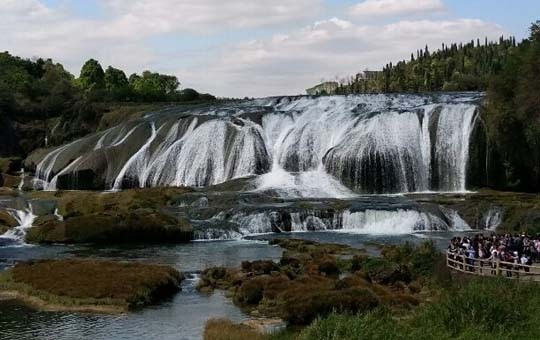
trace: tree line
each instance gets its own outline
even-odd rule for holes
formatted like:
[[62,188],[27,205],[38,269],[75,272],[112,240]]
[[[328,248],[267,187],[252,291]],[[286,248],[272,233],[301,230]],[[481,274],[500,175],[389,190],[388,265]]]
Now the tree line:
[[[50,59],[39,58],[31,60],[14,56],[4,51],[0,56],[0,157],[11,156],[24,156],[36,148],[44,146],[46,135],[50,144],[60,144],[96,131],[104,114],[116,106],[128,106],[138,103],[149,103],[157,107],[164,103],[187,103],[212,101],[216,98],[208,94],[201,94],[192,89],[179,89],[180,84],[176,76],[147,71],[127,77],[124,71],[110,66],[104,70],[98,61],[91,59],[83,64],[78,78],[66,70],[63,65]],[[50,138],[54,130],[54,139]]]
[[49,59],[24,59],[3,51],[0,55],[0,114],[8,115],[17,120],[25,120],[44,119],[57,116],[79,114],[85,111],[92,112],[92,104],[103,102],[143,102],[147,103],[164,102],[182,102],[215,100],[213,96],[206,94],[200,94],[192,89],[179,90],[180,83],[176,76],[162,74],[145,70],[142,74],[133,74],[127,77],[124,71],[110,66],[104,70],[98,61],[93,59],[86,61],[82,67],[78,78],[67,71],[60,63],[56,63]]
[[524,40],[518,45],[510,50],[499,70],[489,78],[484,114],[492,147],[492,163],[498,166],[498,172],[493,175],[494,186],[501,187],[522,191],[540,191],[540,20],[531,25],[529,38]]
[[444,91],[481,91],[486,90],[491,76],[498,73],[508,61],[509,56],[517,47],[515,37],[501,38],[496,42],[488,41],[487,37],[482,41],[478,40],[463,44],[443,44],[439,50],[431,53],[428,46],[411,54],[410,60],[402,60],[395,64],[390,62],[380,71],[367,71],[361,72],[348,79],[342,79],[336,89],[336,94],[373,93],[410,93]]

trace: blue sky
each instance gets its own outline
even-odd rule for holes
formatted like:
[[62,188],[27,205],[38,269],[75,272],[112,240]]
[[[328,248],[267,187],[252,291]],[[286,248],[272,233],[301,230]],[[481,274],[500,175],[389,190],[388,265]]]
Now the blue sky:
[[1,0],[0,5],[0,23],[1,49],[25,57],[50,57],[62,63],[76,76],[84,60],[92,57],[99,59],[104,67],[111,65],[124,69],[127,73],[138,72],[148,69],[177,75],[183,86],[192,87],[221,96],[263,96],[299,93],[322,80],[339,79],[366,69],[380,69],[386,62],[407,58],[411,52],[426,44],[437,47],[441,44],[487,37],[495,39],[502,34],[525,38],[530,23],[540,18],[540,0],[324,0],[35,0]]

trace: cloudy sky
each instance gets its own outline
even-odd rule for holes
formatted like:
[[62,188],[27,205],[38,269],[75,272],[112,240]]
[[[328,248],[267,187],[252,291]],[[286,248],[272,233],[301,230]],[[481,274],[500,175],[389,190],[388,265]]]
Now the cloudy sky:
[[536,0],[70,0],[0,0],[0,49],[25,57],[50,57],[63,64],[77,76],[83,62],[90,57],[98,59],[104,67],[111,65],[124,69],[127,73],[140,72],[146,69],[177,75],[183,87],[191,87],[220,96],[249,97],[304,93],[305,89],[320,82],[352,74],[365,69],[378,70],[387,62],[408,58],[411,52],[427,44],[437,49],[443,43],[457,42],[486,37],[494,39],[501,35],[514,35],[519,39],[526,37],[529,23],[540,18],[540,1]]

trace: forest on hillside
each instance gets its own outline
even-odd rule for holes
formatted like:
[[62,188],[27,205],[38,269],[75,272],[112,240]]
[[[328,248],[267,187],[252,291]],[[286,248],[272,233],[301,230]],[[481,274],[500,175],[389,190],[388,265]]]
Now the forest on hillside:
[[55,139],[49,138],[52,143],[59,144],[95,131],[102,116],[111,106],[155,103],[190,103],[216,100],[214,96],[207,94],[201,94],[192,89],[179,89],[180,83],[176,76],[162,74],[145,70],[142,74],[131,74],[128,78],[123,70],[109,66],[104,70],[97,60],[89,59],[82,67],[78,78],[66,70],[63,65],[50,59],[24,59],[3,51],[0,55],[0,156],[23,156],[35,148],[43,145],[43,141],[51,127],[49,123],[52,118],[58,118],[65,131]]
[[491,76],[498,73],[508,61],[510,56],[517,47],[515,37],[506,38],[502,37],[497,42],[474,40],[466,44],[459,44],[443,45],[440,49],[432,53],[427,46],[412,53],[409,61],[404,60],[394,64],[390,62],[380,71],[368,71],[359,73],[348,79],[342,79],[336,90],[336,94],[370,93],[409,93],[443,91],[482,91],[486,89]]

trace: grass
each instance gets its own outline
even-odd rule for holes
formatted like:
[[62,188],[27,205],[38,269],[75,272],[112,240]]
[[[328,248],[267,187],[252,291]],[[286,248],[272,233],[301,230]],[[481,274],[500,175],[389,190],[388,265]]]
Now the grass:
[[297,334],[293,331],[285,330],[270,334],[263,334],[243,324],[236,324],[229,320],[225,319],[211,319],[206,323],[203,338],[205,340],[294,340]]
[[206,340],[264,340],[268,338],[247,326],[236,324],[228,320],[224,319],[212,319],[207,322],[204,332],[203,339]]
[[55,199],[58,203],[59,213],[68,218],[71,216],[82,216],[95,214],[112,213],[121,210],[130,211],[134,211],[142,208],[155,210],[164,207],[172,200],[178,196],[193,191],[193,189],[180,187],[181,188],[156,188],[134,189],[105,194],[101,192],[83,191],[65,191],[49,192],[41,191],[32,193],[32,198],[37,199]]
[[[280,262],[265,261],[243,262],[241,268],[209,268],[202,273],[199,289],[205,292],[210,292],[214,289],[226,290],[235,304],[249,311],[255,311],[269,317],[278,317],[286,321],[291,325],[306,325],[318,317],[327,315],[335,311],[349,313],[367,312],[379,306],[386,306],[407,310],[420,303],[420,294],[424,285],[417,278],[441,255],[433,251],[433,245],[426,245],[418,248],[410,247],[406,249],[390,248],[384,250],[385,257],[379,259],[367,257],[363,251],[342,245],[330,244],[321,244],[311,241],[288,239],[286,240],[275,240],[270,243],[279,245],[285,249]],[[402,259],[395,254],[408,255]],[[422,260],[420,255],[430,258]]]
[[361,339],[372,340],[394,339],[398,340],[449,339],[475,340],[510,339],[536,339],[540,326],[540,285],[521,283],[509,280],[487,278],[473,280],[444,291],[443,296],[435,302],[427,303],[408,315],[396,316],[389,311],[381,309],[362,315],[333,314],[326,318],[319,319],[302,331],[299,340],[346,340]]
[[[292,331],[268,335],[253,335],[253,339],[274,340],[393,340],[452,340],[537,339],[540,328],[540,285],[494,278],[476,278],[463,281],[453,281],[450,288],[442,288],[438,296],[409,311],[398,311],[385,307],[381,307],[362,313],[356,314],[335,312],[315,320],[308,326],[296,332]],[[233,324],[222,329],[218,337],[204,339],[249,339],[254,332],[243,327],[235,328]],[[207,329],[216,326],[209,323]],[[229,329],[234,329],[234,333],[229,333]]]
[[7,292],[15,292],[26,298],[41,301],[40,305],[45,308],[49,305],[57,305],[62,307],[93,306],[106,306],[115,307],[126,310],[152,303],[178,290],[183,277],[180,273],[171,267],[155,265],[101,261],[71,260],[43,260],[32,262],[22,262],[0,275],[0,291]]
[[[346,248],[294,240],[281,243],[286,250],[279,264],[243,263],[243,270],[223,269],[212,269],[202,274],[202,284],[228,290],[235,302],[240,305],[251,305],[265,316],[279,316],[295,327],[287,331],[269,335],[243,335],[254,334],[252,330],[230,324],[221,330],[215,339],[246,339],[250,338],[268,340],[430,340],[434,339],[451,340],[536,339],[540,330],[540,285],[498,278],[482,278],[457,274],[451,275],[444,262],[444,257],[429,243],[413,246],[409,244],[381,248],[381,257],[375,258],[359,253],[354,254],[347,267],[341,265],[338,278],[321,272],[320,263],[332,261],[351,251]],[[349,272],[344,272],[341,268],[349,268]],[[209,323],[208,329],[217,326]]]

